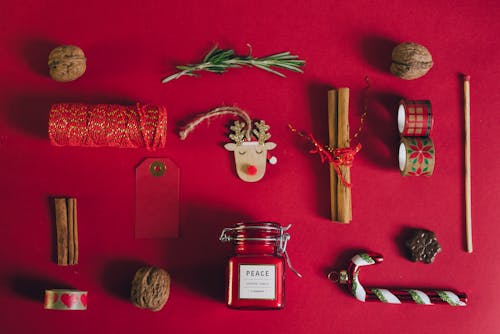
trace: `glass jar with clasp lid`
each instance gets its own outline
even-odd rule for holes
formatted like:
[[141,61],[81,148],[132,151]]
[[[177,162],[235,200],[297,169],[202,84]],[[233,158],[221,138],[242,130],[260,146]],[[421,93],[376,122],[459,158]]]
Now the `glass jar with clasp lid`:
[[286,232],[291,226],[282,227],[279,223],[269,222],[240,222],[229,228],[225,228],[218,239],[222,242],[231,242],[233,246],[233,254],[229,259],[227,271],[226,302],[228,307],[233,308],[258,309],[282,309],[285,304],[285,260],[290,269],[300,276],[292,267],[286,252],[286,245],[291,236]]

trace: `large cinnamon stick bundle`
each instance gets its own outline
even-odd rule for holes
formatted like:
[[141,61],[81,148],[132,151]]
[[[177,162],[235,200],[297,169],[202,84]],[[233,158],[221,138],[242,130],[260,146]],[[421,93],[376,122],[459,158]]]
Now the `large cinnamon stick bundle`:
[[57,244],[57,261],[58,265],[71,265],[78,264],[78,239],[77,216],[77,207],[75,198],[54,198],[55,209]]

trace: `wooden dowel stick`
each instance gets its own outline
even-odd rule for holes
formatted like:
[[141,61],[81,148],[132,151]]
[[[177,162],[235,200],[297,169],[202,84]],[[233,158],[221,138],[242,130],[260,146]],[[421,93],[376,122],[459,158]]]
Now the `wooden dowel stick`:
[[73,200],[74,204],[73,208],[74,226],[74,234],[73,232],[74,238],[74,263],[72,264],[78,264],[79,258],[79,252],[78,233],[77,213],[77,200],[75,197]]
[[471,173],[470,150],[470,76],[466,75],[464,78],[464,107],[465,129],[465,201],[466,223],[466,234],[467,252],[471,253],[473,252],[472,235],[472,225],[471,202]]
[[[348,115],[349,107],[349,88],[339,88],[338,93],[338,139],[337,143],[339,148],[344,148],[349,146],[349,119]],[[338,205],[338,221],[342,223],[348,223],[352,220],[351,203],[351,192],[350,188],[345,186],[339,178],[338,183],[338,191],[337,189],[338,197],[337,203]],[[340,166],[340,170],[345,180],[350,184],[350,168],[346,166]]]
[[[337,146],[337,130],[338,114],[337,109],[338,105],[337,92],[336,90],[328,90],[328,121],[329,141],[329,145],[332,149]],[[330,172],[330,187],[331,209],[331,220],[336,222],[338,218],[337,211],[338,213],[337,198],[338,198],[337,191],[337,187],[338,177],[334,167],[331,163],[329,166]]]
[[68,254],[68,237],[67,214],[67,207],[65,198],[58,198],[54,199],[55,205],[56,227],[57,249],[57,257],[58,265],[68,265],[68,260],[67,256]]
[[74,201],[72,198],[68,198],[67,201],[67,211],[68,233],[68,264],[73,266],[74,262]]

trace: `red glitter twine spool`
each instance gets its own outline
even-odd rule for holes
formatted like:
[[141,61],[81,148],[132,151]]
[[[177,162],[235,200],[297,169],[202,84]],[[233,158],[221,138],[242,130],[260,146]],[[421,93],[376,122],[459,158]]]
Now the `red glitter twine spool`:
[[52,104],[49,115],[48,133],[52,145],[57,146],[102,147],[137,148],[144,147],[149,150],[154,150],[165,147],[167,122],[167,113],[165,107],[151,104],[145,105],[127,106],[112,104],[101,104],[93,105],[73,103]]

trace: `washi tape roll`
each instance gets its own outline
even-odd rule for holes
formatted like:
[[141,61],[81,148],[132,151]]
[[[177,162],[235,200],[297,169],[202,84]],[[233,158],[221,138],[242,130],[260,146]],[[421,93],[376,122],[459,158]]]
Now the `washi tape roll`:
[[87,291],[72,290],[64,289],[52,289],[50,290],[45,290],[45,295],[44,308],[52,310],[87,310]]
[[399,165],[402,176],[431,176],[434,170],[435,162],[435,149],[432,140],[428,137],[403,137],[401,140],[399,150]]
[[431,102],[428,100],[411,101],[402,99],[398,109],[398,129],[401,136],[429,136],[433,125],[433,118],[431,110]]

